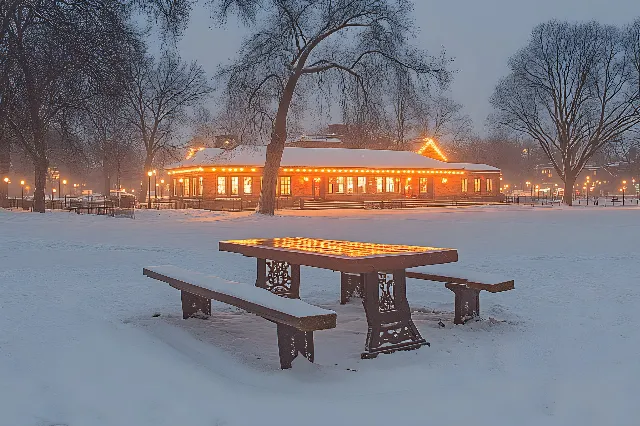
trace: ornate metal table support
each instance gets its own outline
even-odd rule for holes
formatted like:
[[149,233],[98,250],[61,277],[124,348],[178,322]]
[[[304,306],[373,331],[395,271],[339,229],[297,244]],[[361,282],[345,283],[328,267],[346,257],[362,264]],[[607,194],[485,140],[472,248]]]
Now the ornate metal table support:
[[211,313],[211,300],[189,293],[185,291],[181,291],[181,299],[182,303],[183,319],[186,319],[195,316],[199,312],[210,317]]
[[346,304],[351,297],[363,297],[363,283],[364,277],[360,274],[352,274],[343,272],[341,275],[341,295],[340,304]]
[[430,345],[422,337],[412,320],[406,294],[406,279],[404,270],[394,270],[392,279],[388,279],[387,273],[371,273],[363,274],[364,288],[364,298],[363,303],[367,317],[368,329],[365,350],[361,355],[362,358],[374,358],[380,353],[391,353],[398,350],[409,350],[416,349],[424,345]]
[[455,296],[455,309],[454,324],[463,324],[472,319],[479,316],[479,310],[480,306],[479,299],[480,290],[472,289],[463,284],[453,283],[446,283],[444,286],[454,292]]
[[283,369],[291,368],[293,360],[297,357],[299,352],[312,363],[314,359],[314,353],[313,332],[305,332],[284,324],[278,323],[277,328],[278,344],[281,367]]
[[283,297],[292,298],[299,298],[300,278],[300,265],[296,265],[285,262],[262,259],[257,258],[257,273],[256,286],[262,288],[266,289],[275,294]]

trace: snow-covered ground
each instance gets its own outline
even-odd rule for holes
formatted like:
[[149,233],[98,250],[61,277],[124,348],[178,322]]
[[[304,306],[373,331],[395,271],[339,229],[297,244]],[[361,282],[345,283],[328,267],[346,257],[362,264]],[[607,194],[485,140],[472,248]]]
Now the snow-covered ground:
[[[139,211],[135,220],[60,213],[36,214],[0,211],[0,425],[138,426],[353,425],[639,425],[640,329],[637,313],[640,307],[640,208],[585,208],[478,207],[411,211],[290,213],[268,219],[248,213],[237,214],[185,211]],[[458,248],[461,262],[481,270],[516,279],[515,291],[481,295],[482,320],[462,326],[452,324],[453,294],[438,284],[409,280],[408,295],[416,324],[431,346],[360,361],[367,328],[360,300],[339,306],[339,274],[305,267],[302,271],[302,299],[338,312],[338,328],[316,333],[316,365],[299,358],[291,371],[279,369],[274,325],[260,318],[216,304],[210,320],[181,320],[179,293],[167,285],[141,276],[143,265],[172,264],[247,283],[255,279],[255,260],[216,250],[220,239],[277,236],[305,236]]]

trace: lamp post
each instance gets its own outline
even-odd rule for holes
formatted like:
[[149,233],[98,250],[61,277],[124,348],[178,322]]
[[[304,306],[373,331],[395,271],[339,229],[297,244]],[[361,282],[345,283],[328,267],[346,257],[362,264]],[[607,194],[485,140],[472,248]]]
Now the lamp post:
[[24,209],[24,189],[25,181],[23,180],[20,181],[21,187],[21,208]]
[[163,189],[165,181],[164,179],[161,179],[161,184],[160,188],[161,194],[161,198],[163,198]]
[[526,181],[525,183],[527,187],[530,187],[531,185],[531,198],[533,198],[533,186],[532,188],[531,183],[530,181]]
[[51,210],[54,210],[55,205],[54,202],[54,198],[56,191],[56,189],[54,188],[52,188],[51,201]]
[[540,189],[539,185],[537,185],[536,184],[535,189],[536,187],[537,197],[538,202],[540,198],[539,193],[539,189]]
[[180,178],[179,181],[181,188],[181,198],[184,198],[184,185],[183,181],[184,182],[183,178]]
[[8,177],[6,177],[2,180],[5,182],[6,186],[6,191],[5,196],[8,200],[9,192],[8,194],[9,188],[9,183],[10,181]]
[[152,171],[148,171],[148,199],[147,208],[150,209],[151,209],[151,198],[150,194],[151,184],[151,177],[153,174],[153,172]]
[[622,181],[623,185],[621,191],[622,189],[622,198],[623,196],[622,204],[624,207],[625,203],[625,193],[626,185],[627,181],[625,180]]
[[64,186],[64,191],[60,194],[63,195],[64,195],[64,205],[66,208],[67,202],[67,191],[66,189],[67,181],[66,179],[62,181],[62,183]]

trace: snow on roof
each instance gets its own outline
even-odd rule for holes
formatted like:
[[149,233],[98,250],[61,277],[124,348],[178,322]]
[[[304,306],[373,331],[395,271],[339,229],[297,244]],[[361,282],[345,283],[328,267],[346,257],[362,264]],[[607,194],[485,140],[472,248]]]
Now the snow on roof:
[[[339,148],[313,148],[285,147],[281,162],[281,167],[336,167],[403,168],[444,169],[458,169],[472,171],[485,171],[500,172],[498,168],[482,164],[462,163],[448,163],[423,156],[414,152]],[[168,166],[168,170],[187,167],[200,167],[220,165],[263,166],[266,156],[266,146],[250,147],[245,146],[229,150],[217,148],[207,148],[197,152],[193,157]]]

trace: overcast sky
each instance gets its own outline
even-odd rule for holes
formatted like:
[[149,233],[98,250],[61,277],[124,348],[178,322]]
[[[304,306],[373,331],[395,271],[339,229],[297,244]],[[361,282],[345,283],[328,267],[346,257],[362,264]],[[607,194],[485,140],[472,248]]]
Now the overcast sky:
[[[473,119],[476,130],[481,134],[485,133],[485,120],[490,110],[488,100],[498,79],[507,73],[506,64],[509,56],[526,43],[532,28],[539,23],[554,18],[573,21],[597,20],[603,23],[619,25],[627,24],[640,15],[640,0],[437,0],[415,0],[415,20],[421,31],[414,44],[437,54],[442,45],[449,56],[455,59],[453,66],[457,71],[452,86],[452,97],[463,104],[466,112]],[[225,28],[216,28],[205,7],[198,7],[192,13],[190,25],[179,45],[181,55],[186,59],[196,59],[201,63],[209,75],[213,75],[218,65],[223,64],[233,58],[247,30],[231,21]]]

